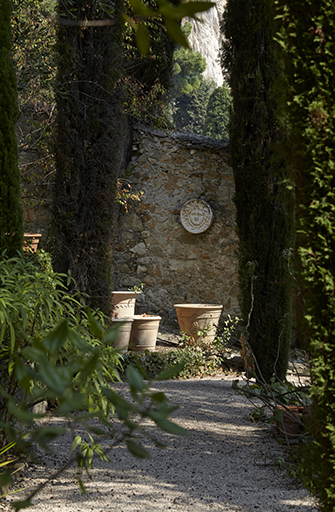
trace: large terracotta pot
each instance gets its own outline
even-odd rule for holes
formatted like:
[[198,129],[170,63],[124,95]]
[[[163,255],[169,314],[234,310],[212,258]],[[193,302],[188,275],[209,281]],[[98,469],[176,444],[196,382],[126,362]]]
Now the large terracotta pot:
[[28,233],[24,233],[24,238],[23,249],[24,251],[33,253],[37,250],[40,239],[42,235],[40,234]]
[[[204,304],[176,304],[174,306],[176,310],[180,331],[191,337],[191,341],[196,342],[202,340],[206,343],[211,343],[215,336],[220,317],[223,307],[222,305]],[[208,327],[208,331],[205,336],[200,336],[196,333],[203,330]]]
[[114,348],[118,349],[122,354],[128,350],[133,320],[133,317],[127,317],[123,318],[112,318],[112,326],[118,328],[118,336],[114,344]]
[[160,316],[152,316],[134,315],[129,345],[129,350],[140,351],[142,352],[146,350],[155,351],[157,337],[159,325],[161,318]]
[[135,312],[135,304],[137,296],[142,292],[132,291],[112,291],[112,309],[111,314],[112,318],[122,318],[132,316],[134,316]]

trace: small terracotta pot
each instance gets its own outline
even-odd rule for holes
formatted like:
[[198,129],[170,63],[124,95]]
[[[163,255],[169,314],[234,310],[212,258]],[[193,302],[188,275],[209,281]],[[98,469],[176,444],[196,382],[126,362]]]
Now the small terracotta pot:
[[24,237],[23,250],[27,252],[35,253],[38,247],[39,242],[42,235],[41,234],[25,233],[24,232]]
[[152,316],[134,315],[132,327],[129,344],[129,349],[131,350],[143,352],[146,350],[148,350],[152,352],[155,351],[157,337],[159,325],[161,318],[160,316]]
[[288,438],[295,438],[300,434],[303,429],[303,423],[302,425],[303,418],[306,414],[306,409],[302,406],[298,406],[292,405],[282,406],[278,405],[277,408],[282,414],[282,421],[276,420],[276,425],[279,433],[281,437]]
[[111,314],[112,318],[122,318],[132,316],[134,316],[135,312],[135,304],[137,296],[142,292],[124,291],[112,291],[112,307]]
[[124,318],[116,318],[112,319],[112,326],[118,327],[118,337],[114,344],[114,348],[118,349],[121,353],[125,353],[128,349],[129,345],[131,331],[132,327],[133,319],[132,317],[126,317]]

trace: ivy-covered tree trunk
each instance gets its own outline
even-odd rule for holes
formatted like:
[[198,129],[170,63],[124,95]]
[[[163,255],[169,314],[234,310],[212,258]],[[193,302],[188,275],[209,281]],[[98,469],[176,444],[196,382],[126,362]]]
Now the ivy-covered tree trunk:
[[11,57],[11,50],[12,40],[10,19],[11,15],[11,0],[0,0],[0,119],[0,252],[6,250],[9,256],[15,255],[17,250],[22,249],[23,237],[23,213],[20,196],[20,175],[18,165],[18,153],[15,129],[19,111],[16,84],[16,78],[13,63]]
[[335,4],[333,0],[322,0],[315,2],[308,0],[279,0],[278,5],[286,67],[290,120],[292,125],[291,164],[295,172],[298,202],[297,220],[298,224],[297,249],[300,259],[300,284],[304,307],[304,313],[312,356],[312,395],[314,399],[313,422],[312,429],[315,440],[305,451],[303,458],[308,477],[321,501],[321,510],[331,512],[335,510],[335,304],[335,84],[334,80],[335,66]]
[[233,105],[230,132],[232,163],[236,185],[235,202],[237,210],[237,226],[239,238],[239,269],[240,305],[245,323],[249,323],[248,340],[257,361],[256,369],[258,376],[268,381],[273,376],[280,379],[286,378],[291,336],[291,280],[288,265],[288,260],[293,244],[293,205],[287,189],[288,174],[281,152],[284,131],[276,117],[276,87],[280,78],[278,58],[273,38],[275,34],[273,0],[228,0],[223,27],[225,38],[223,65],[226,69],[232,93]]
[[[55,235],[56,250],[54,262],[56,271],[66,272],[69,268],[77,283],[79,290],[88,294],[88,304],[108,312],[110,302],[111,282],[111,262],[115,225],[115,199],[117,178],[120,174],[121,157],[120,152],[123,128],[122,103],[122,88],[117,84],[120,77],[122,31],[121,12],[124,2],[116,0],[111,18],[100,6],[100,2],[89,2],[77,0],[71,3],[59,0],[58,14],[61,19],[58,29],[58,67],[57,118],[56,163],[57,172],[54,197]],[[92,25],[69,24],[81,20],[93,21]]]

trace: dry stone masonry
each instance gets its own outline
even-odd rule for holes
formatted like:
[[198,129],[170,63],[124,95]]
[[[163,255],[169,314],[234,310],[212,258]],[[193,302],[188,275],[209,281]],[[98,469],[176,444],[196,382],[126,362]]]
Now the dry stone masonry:
[[[166,323],[171,324],[176,318],[173,305],[177,303],[209,303],[224,304],[223,316],[238,314],[237,259],[235,253],[237,238],[235,230],[235,212],[232,198],[234,191],[233,173],[229,163],[229,143],[187,133],[165,133],[142,127],[136,127],[131,166],[133,171],[129,179],[134,191],[144,191],[144,197],[140,202],[136,202],[128,213],[119,212],[117,243],[114,252],[114,289],[125,289],[143,283],[145,292],[137,298],[138,312],[160,313]],[[185,229],[181,222],[180,213],[184,205],[191,200],[205,201],[213,213],[213,224],[202,233],[194,234]]]

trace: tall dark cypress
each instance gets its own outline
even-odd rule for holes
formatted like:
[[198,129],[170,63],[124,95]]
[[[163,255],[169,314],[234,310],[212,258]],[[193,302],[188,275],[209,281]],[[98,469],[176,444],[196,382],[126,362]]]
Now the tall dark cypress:
[[[122,30],[121,11],[123,4],[122,0],[117,0],[114,5],[115,9],[111,17],[100,7],[100,3],[77,0],[71,3],[59,0],[58,13],[60,20],[58,31],[58,73],[56,163],[57,172],[53,207],[55,219],[56,250],[54,262],[56,270],[63,271],[70,269],[81,291],[87,293],[89,304],[108,312],[111,287],[111,262],[115,225],[115,202],[116,180],[120,176],[122,121],[121,107],[122,103],[122,92],[117,83],[120,77]],[[106,22],[103,26],[68,24],[82,20]]]
[[291,334],[291,281],[288,263],[289,255],[293,246],[293,208],[288,190],[288,175],[281,151],[284,130],[276,116],[278,83],[280,76],[279,60],[274,41],[275,29],[274,23],[273,0],[228,0],[223,29],[226,40],[224,45],[223,62],[231,88],[233,103],[230,132],[232,163],[236,185],[235,202],[237,211],[240,299],[240,305],[245,323],[249,321],[248,340],[258,363],[257,373],[268,381],[273,376],[284,380],[287,371]]
[[18,102],[15,71],[11,57],[11,48],[12,40],[10,19],[11,13],[11,0],[0,0],[0,119],[0,252],[6,249],[9,256],[13,255],[22,248],[23,236],[23,213],[20,196],[20,175],[18,165],[18,150],[15,129],[18,116]]
[[285,59],[286,89],[288,96],[288,113],[291,124],[290,151],[289,162],[294,170],[297,189],[297,232],[298,276],[302,299],[303,315],[312,361],[311,375],[312,379],[313,414],[311,427],[312,441],[304,446],[302,457],[306,480],[320,499],[320,511],[333,512],[335,508],[335,348],[335,91],[334,85],[335,55],[335,4],[333,0],[277,0],[277,14],[280,18],[281,42]]

